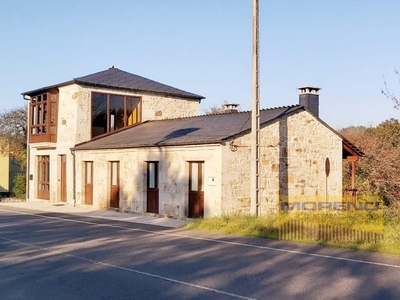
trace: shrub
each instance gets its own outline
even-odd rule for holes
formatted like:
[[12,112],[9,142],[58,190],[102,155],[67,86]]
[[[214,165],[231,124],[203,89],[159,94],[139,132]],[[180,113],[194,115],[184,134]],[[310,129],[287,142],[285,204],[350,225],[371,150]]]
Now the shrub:
[[13,182],[14,182],[14,186],[12,190],[13,193],[16,198],[22,199],[26,199],[26,174],[24,173],[20,173],[16,175]]

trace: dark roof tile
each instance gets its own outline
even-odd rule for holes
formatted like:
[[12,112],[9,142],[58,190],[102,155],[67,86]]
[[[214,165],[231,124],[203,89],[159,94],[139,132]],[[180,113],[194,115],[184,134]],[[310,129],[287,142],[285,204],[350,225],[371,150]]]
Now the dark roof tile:
[[124,71],[116,68],[110,68],[110,69],[85,76],[76,78],[71,81],[69,81],[55,85],[48,86],[23,93],[21,95],[32,95],[51,88],[68,85],[73,83],[109,88],[128,90],[138,92],[156,93],[157,94],[173,96],[182,98],[186,98],[199,100],[204,98],[203,96],[181,90],[155,81],[133,74]]
[[[232,113],[182,118],[153,121],[148,121],[112,134],[87,142],[80,144],[75,147],[76,150],[93,149],[108,149],[129,148],[167,146],[207,144],[220,143],[230,137],[251,129],[251,112],[240,112],[238,113]],[[290,106],[264,110],[260,110],[260,123],[262,124],[273,120],[293,111],[298,110],[302,106]]]

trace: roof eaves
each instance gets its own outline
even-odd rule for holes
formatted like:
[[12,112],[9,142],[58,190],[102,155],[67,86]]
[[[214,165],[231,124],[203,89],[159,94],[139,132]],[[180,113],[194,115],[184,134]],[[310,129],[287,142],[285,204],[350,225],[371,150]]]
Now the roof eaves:
[[88,147],[81,147],[79,146],[83,143],[75,145],[73,148],[69,148],[73,151],[89,151],[98,150],[121,149],[131,149],[148,148],[152,148],[156,147],[159,148],[164,147],[185,146],[189,146],[194,145],[192,146],[201,145],[209,145],[207,144],[213,145],[220,144],[224,143],[222,141],[218,139],[213,139],[215,140],[201,141],[182,142],[168,143],[155,144],[149,145],[150,144],[134,145],[128,145],[124,144],[116,145],[110,145],[110,144],[97,147],[90,146]]
[[75,83],[75,80],[72,80],[64,82],[61,83],[48,86],[43,87],[38,89],[33,90],[21,93],[21,95],[26,96],[26,95],[31,96],[29,95],[37,94],[43,91],[64,86]]
[[351,148],[349,150],[351,149],[352,151],[350,152],[353,152],[359,156],[361,157],[365,157],[366,156],[364,152],[363,152],[357,147],[349,141],[343,137],[342,143],[343,141],[344,146],[347,146],[347,148]]

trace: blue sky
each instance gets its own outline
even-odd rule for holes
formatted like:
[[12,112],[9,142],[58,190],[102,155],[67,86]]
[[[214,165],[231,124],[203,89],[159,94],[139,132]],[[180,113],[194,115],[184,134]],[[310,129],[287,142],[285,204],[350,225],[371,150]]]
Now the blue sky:
[[[252,0],[184,0],[74,1],[14,1],[0,0],[0,34],[2,47],[0,47],[0,107],[7,109],[24,104],[21,92],[65,81],[106,69],[113,65],[123,70],[205,96],[202,102],[202,109],[227,101],[241,104],[243,110],[251,109],[251,74]],[[400,69],[400,2],[395,0],[377,1],[368,0],[302,1],[298,0],[274,1],[260,0],[260,48],[261,108],[296,104],[298,100],[297,87],[307,85],[321,87],[320,104],[320,117],[334,128],[362,125],[376,125],[388,118],[400,118],[400,111],[395,110],[391,102],[380,94],[384,77],[393,91],[400,95],[400,84],[393,72],[396,67]]]

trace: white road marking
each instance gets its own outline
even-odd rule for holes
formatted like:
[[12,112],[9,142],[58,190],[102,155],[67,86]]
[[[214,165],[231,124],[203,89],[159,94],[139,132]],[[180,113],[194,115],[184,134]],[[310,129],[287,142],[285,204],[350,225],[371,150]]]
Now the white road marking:
[[35,248],[46,251],[50,253],[72,257],[77,259],[82,260],[95,264],[99,264],[104,266],[126,271],[162,280],[173,283],[191,287],[194,288],[208,291],[228,296],[239,299],[250,300],[256,300],[258,299],[242,296],[237,294],[231,293],[216,289],[191,283],[178,280],[154,274],[145,272],[130,268],[124,267],[101,261],[91,259],[61,251],[51,249],[51,248],[41,246],[34,244],[23,242],[16,240],[7,238],[0,236],[0,239],[10,242],[23,245],[28,247]]
[[[372,265],[395,268],[400,268],[400,265],[382,263],[370,261],[347,258],[336,256],[326,255],[300,251],[295,250],[291,250],[273,247],[254,245],[237,242],[225,241],[216,239],[190,236],[172,233],[161,232],[149,230],[130,228],[115,225],[103,224],[99,224],[91,222],[76,220],[66,219],[58,217],[45,216],[29,213],[14,211],[10,210],[0,209],[0,211],[4,211],[19,214],[35,216],[35,217],[53,219],[69,222],[79,223],[96,226],[116,228],[131,231],[143,232],[152,234],[157,235],[162,235],[183,238],[206,241],[237,246],[252,248],[275,251],[294,254],[310,256],[322,258],[338,260]],[[114,221],[119,221],[117,220],[111,220]]]

